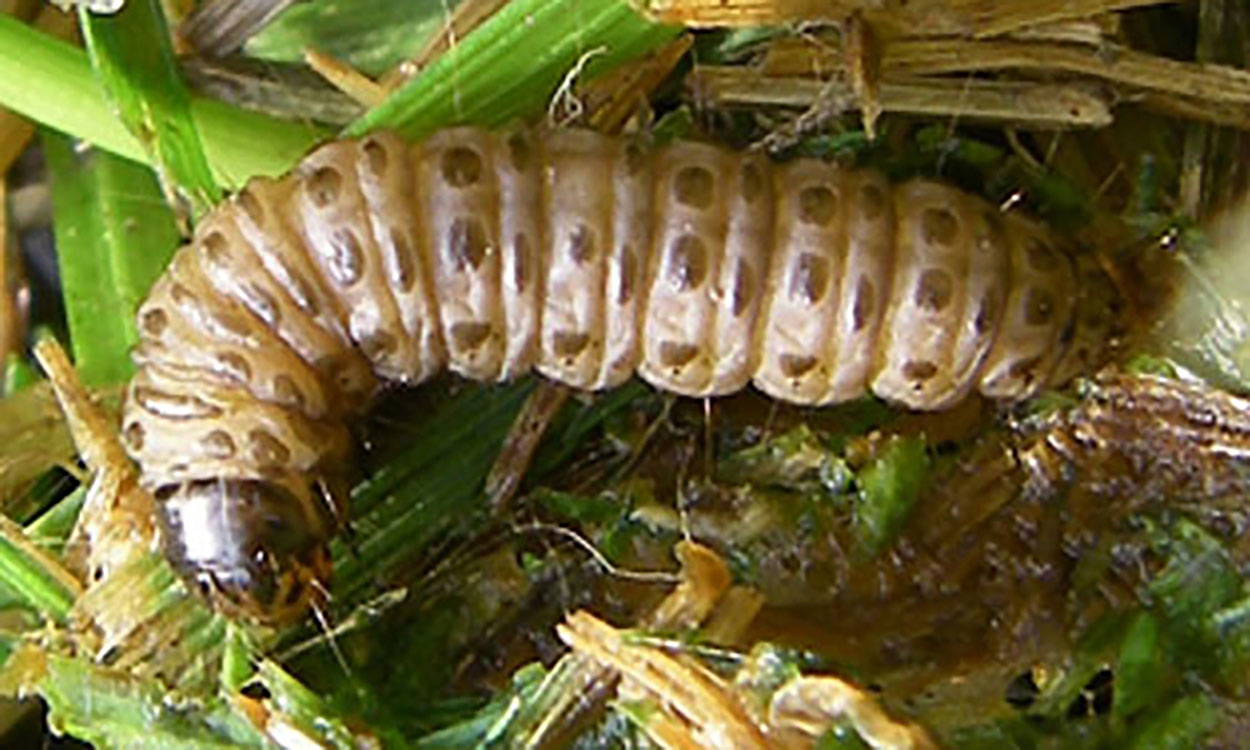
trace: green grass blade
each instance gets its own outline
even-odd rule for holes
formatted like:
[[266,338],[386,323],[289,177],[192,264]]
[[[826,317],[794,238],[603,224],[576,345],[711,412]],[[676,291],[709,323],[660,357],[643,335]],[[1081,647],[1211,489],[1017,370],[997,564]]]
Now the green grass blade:
[[75,362],[85,384],[94,385],[122,382],[133,372],[128,353],[138,339],[133,316],[150,285],[164,267],[179,241],[173,218],[149,169],[103,152],[77,153],[67,138],[45,131],[43,142],[53,190],[54,224],[64,297]]
[[1181,698],[1171,705],[1142,722],[1136,734],[1127,746],[1131,750],[1179,750],[1183,748],[1203,747],[1203,739],[1214,731],[1220,722],[1218,709],[1212,699],[1202,694],[1191,694]]
[[857,539],[869,557],[874,556],[891,544],[903,527],[914,506],[929,470],[929,461],[924,440],[919,438],[894,437],[879,456],[859,473],[860,501],[856,507],[854,525]]
[[202,212],[221,199],[222,194],[211,173],[190,108],[190,96],[177,69],[162,10],[155,0],[131,0],[120,13],[103,17],[80,8],[81,27],[93,67],[127,128],[138,136],[158,172],[189,199],[196,213]]
[[474,715],[460,722],[421,738],[414,746],[420,750],[479,750],[490,746],[493,740],[497,745],[501,733],[509,727],[518,711],[527,711],[533,714],[541,714],[544,706],[529,705],[553,691],[543,691],[548,673],[540,664],[531,664],[519,668],[514,672],[509,687]]
[[[540,112],[557,84],[586,57],[585,78],[672,40],[679,29],[646,22],[620,0],[520,0],[509,5],[439,59],[437,63],[351,127],[351,135],[393,126],[414,140],[440,127],[460,122],[496,124]],[[117,120],[106,97],[92,77],[85,54],[8,16],[0,16],[0,104],[35,120],[130,159],[147,161],[143,145]],[[282,173],[327,132],[310,124],[287,122],[200,97],[192,97],[189,106],[216,182],[226,188],[236,188],[253,175]]]
[[12,352],[5,358],[4,369],[3,386],[0,390],[4,397],[12,395],[38,382],[39,378],[38,374],[31,364],[20,356]]
[[72,45],[40,32],[9,15],[0,14],[0,105],[57,129],[77,136],[124,157],[141,161],[146,158],[142,146],[115,116],[92,74],[84,53]]
[[230,189],[242,187],[250,178],[260,175],[276,176],[285,173],[316,144],[329,138],[332,132],[308,122],[294,123],[238,108],[218,100],[197,97],[191,101],[193,115],[198,125],[205,149],[217,180],[223,186]]
[[350,601],[358,597],[362,588],[394,569],[432,541],[480,516],[484,499],[481,493],[481,483],[533,383],[528,380],[501,389],[474,388],[442,405],[428,421],[422,423],[422,438],[358,488],[353,501],[359,512],[352,524],[358,532],[351,549],[336,548],[334,592],[339,601]]
[[[147,158],[141,143],[121,124],[92,74],[85,53],[71,45],[36,30],[7,15],[0,15],[0,105],[44,124],[129,159],[144,162]],[[287,122],[208,99],[193,97],[189,104],[217,183],[225,187],[236,188],[255,174],[282,174],[318,140],[324,139],[329,133],[310,124]]]
[[381,128],[393,128],[414,141],[439,128],[458,123],[497,125],[539,113],[563,79],[585,62],[579,76],[582,81],[673,39],[680,29],[648,22],[635,13],[624,0],[520,0],[510,3],[438,59],[433,65],[348,128],[348,135],[358,135]]
[[[36,652],[34,646],[17,650],[6,665],[6,682],[17,679],[23,692],[36,690],[49,706],[48,723],[59,733],[68,733],[103,750],[118,748],[133,750],[237,750],[273,747],[246,719],[218,698],[200,704],[169,700],[168,689],[154,680],[139,680],[80,659]],[[19,686],[5,685],[9,693]]]
[[77,592],[71,590],[68,574],[53,561],[45,556],[25,535],[21,527],[4,517],[0,517],[0,579],[7,588],[31,607],[58,622],[66,622]]
[[1129,623],[1119,650],[1117,675],[1119,688],[1114,697],[1113,711],[1120,720],[1127,721],[1150,706],[1166,686],[1166,664],[1160,644],[1160,628],[1157,618],[1148,613],[1143,612],[1136,615]]
[[244,49],[249,56],[279,62],[293,63],[302,62],[305,48],[310,47],[329,54],[368,75],[378,75],[414,56],[432,35],[442,29],[446,13],[459,4],[454,0],[435,2],[428,0],[388,0],[384,2],[345,3],[333,2],[302,3],[291,6],[272,23],[247,42]]
[[55,554],[59,554],[70,534],[86,497],[87,486],[81,485],[72,492],[25,526],[25,532],[30,539],[41,548]]
[[297,728],[307,736],[314,738],[323,746],[349,750],[359,746],[351,729],[339,718],[333,715],[333,710],[315,693],[306,687],[271,660],[262,659],[257,667],[258,678],[270,692],[269,706],[283,715],[285,721]]

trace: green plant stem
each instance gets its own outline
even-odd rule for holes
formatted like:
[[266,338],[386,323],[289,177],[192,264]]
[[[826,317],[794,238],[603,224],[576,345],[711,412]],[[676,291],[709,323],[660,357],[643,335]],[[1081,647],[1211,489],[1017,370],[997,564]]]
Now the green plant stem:
[[581,82],[665,43],[680,33],[680,28],[656,24],[642,18],[623,0],[518,0],[507,5],[444,54],[426,70],[346,129],[353,137],[381,128],[393,128],[414,141],[450,124],[463,123],[491,126],[540,113],[554,90],[569,77]]
[[66,622],[77,592],[72,592],[58,578],[58,572],[63,576],[68,574],[54,569],[58,564],[43,556],[25,536],[21,527],[4,517],[0,517],[0,579],[16,594],[38,611],[58,622]]
[[80,7],[80,24],[96,76],[116,106],[119,115],[131,132],[139,135],[153,164],[168,188],[172,185],[189,201],[198,215],[222,199],[221,191],[213,179],[190,108],[190,95],[180,74],[163,14],[156,0],[134,0],[116,15],[102,16]]
[[173,219],[150,170],[107,153],[78,154],[64,137],[46,130],[43,141],[54,197],[54,218],[60,271],[76,365],[85,384],[96,385],[124,382],[133,371],[128,352],[139,340],[133,317],[140,303],[177,245],[178,236]]
[[[9,16],[0,15],[0,105],[75,137],[129,159],[146,163],[147,158],[140,143],[122,124],[94,78],[85,54],[74,46],[37,31]],[[329,133],[311,124],[288,122],[201,97],[193,97],[189,105],[218,184],[236,188],[253,174],[281,174],[317,141]]]

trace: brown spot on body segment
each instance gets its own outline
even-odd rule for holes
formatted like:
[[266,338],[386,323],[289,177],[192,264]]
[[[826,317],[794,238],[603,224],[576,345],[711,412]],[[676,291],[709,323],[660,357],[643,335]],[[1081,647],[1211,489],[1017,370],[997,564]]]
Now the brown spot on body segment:
[[159,308],[154,308],[144,312],[141,317],[141,327],[144,333],[153,338],[159,338],[167,328],[168,322],[168,316],[165,311]]
[[219,328],[223,332],[237,339],[242,340],[249,338],[251,331],[243,318],[232,311],[218,309],[210,307],[207,311],[210,318]]
[[852,315],[853,330],[857,332],[863,330],[871,319],[875,309],[875,288],[871,281],[866,275],[861,275],[856,285]]
[[1028,291],[1024,304],[1024,315],[1026,323],[1035,326],[1045,325],[1052,319],[1055,309],[1055,303],[1053,295],[1047,289],[1033,288]]
[[675,197],[678,202],[689,207],[697,209],[705,209],[713,203],[714,197],[714,181],[712,173],[705,167],[695,165],[681,168],[675,175],[673,184]]
[[618,286],[616,298],[618,305],[624,305],[631,301],[636,279],[638,262],[636,256],[631,247],[627,246],[622,249],[620,257]]
[[237,194],[236,199],[237,204],[241,206],[246,216],[258,227],[264,227],[265,211],[262,203],[256,196],[250,187],[245,187]]
[[859,204],[863,217],[868,220],[874,220],[882,214],[885,204],[885,196],[883,190],[875,184],[865,184],[859,189]]
[[344,359],[342,355],[338,354],[329,354],[321,357],[313,362],[313,368],[322,373],[327,377],[336,381],[340,387],[347,388],[350,384],[344,371]]
[[584,265],[594,259],[597,250],[595,234],[590,228],[584,224],[578,223],[568,235],[567,252],[570,259],[578,265]]
[[1018,360],[1011,365],[1009,369],[1009,373],[1011,377],[1019,378],[1023,380],[1027,383],[1031,383],[1035,376],[1035,368],[1040,364],[1040,357],[1032,357]]
[[748,204],[752,203],[762,194],[764,187],[764,179],[762,171],[758,163],[748,162],[742,166],[740,174],[741,194],[743,201]]
[[361,149],[365,157],[366,163],[371,173],[376,176],[380,177],[386,174],[389,160],[385,146],[374,138],[368,138],[362,142]]
[[748,308],[755,296],[755,282],[751,267],[739,258],[735,268],[731,297],[731,314],[735,317],[740,317]]
[[824,185],[814,185],[803,188],[800,192],[798,198],[798,215],[801,222],[819,226],[825,226],[833,219],[837,211],[837,199],[832,189]]
[[401,291],[406,292],[411,290],[415,281],[414,252],[412,244],[405,232],[396,228],[391,228],[389,233],[390,249],[392,254],[394,271],[392,277],[392,281]]
[[190,305],[198,304],[198,297],[180,283],[174,283],[170,289],[170,296],[175,303],[185,308]]
[[914,295],[914,303],[918,308],[934,313],[940,312],[948,306],[952,300],[954,288],[954,281],[950,274],[943,269],[931,268],[925,270],[921,275],[916,287]]
[[802,253],[794,262],[790,275],[789,294],[795,300],[809,304],[815,304],[823,298],[828,289],[830,273],[828,259],[811,253]]
[[817,361],[814,357],[796,354],[782,354],[779,359],[779,365],[782,372],[786,377],[793,378],[800,378],[815,369]]
[[398,343],[395,337],[384,331],[374,331],[362,338],[359,344],[360,348],[369,360],[375,360],[386,354],[395,350]]
[[299,408],[303,407],[306,401],[304,395],[291,377],[285,374],[278,374],[273,378],[272,388],[275,394],[281,403]]
[[202,239],[200,244],[206,258],[210,261],[218,265],[222,264],[227,260],[228,242],[222,233],[214,230],[207,233]]
[[489,338],[492,332],[492,326],[484,322],[461,322],[453,325],[450,332],[452,341],[457,351],[464,352],[472,352],[481,347]]
[[530,145],[525,136],[519,133],[515,133],[507,138],[507,145],[509,156],[514,170],[518,172],[524,172],[528,167],[531,157],[531,150]]
[[489,247],[485,228],[479,220],[469,217],[458,217],[452,221],[448,231],[447,242],[448,259],[454,268],[463,272],[475,270],[480,266],[486,257]]
[[922,232],[925,242],[931,245],[938,245],[947,246],[953,243],[958,232],[958,221],[952,212],[945,208],[929,208],[924,210],[921,217],[921,224]]
[[137,452],[142,450],[144,443],[145,431],[142,425],[137,422],[130,422],[125,428],[123,432],[123,437],[127,445],[132,452]]
[[207,455],[219,459],[227,459],[233,457],[237,451],[235,442],[228,433],[223,430],[218,429],[210,432],[200,441]]
[[979,305],[974,321],[974,327],[977,334],[983,336],[989,333],[994,322],[993,318],[996,314],[999,305],[997,292],[992,289],[986,292]]
[[682,292],[693,290],[703,283],[708,271],[708,254],[704,242],[697,236],[690,234],[682,234],[670,245],[666,263],[667,277],[671,286],[675,291]]
[[474,185],[480,180],[483,166],[481,157],[476,150],[463,146],[454,146],[443,151],[440,164],[441,173],[446,183],[455,188],[464,188]]
[[216,359],[226,374],[234,379],[245,382],[250,381],[252,374],[252,370],[250,365],[246,359],[240,354],[233,352],[222,352],[217,355]]
[[336,168],[329,166],[323,166],[313,171],[305,180],[305,188],[314,205],[320,209],[324,209],[337,202],[342,188],[342,176]]
[[660,362],[663,366],[678,369],[683,368],[694,360],[699,355],[699,348],[695,345],[687,343],[674,341],[663,341],[660,346]]
[[919,384],[929,380],[937,374],[938,370],[937,366],[932,362],[921,360],[912,360],[905,363],[903,367],[903,373],[904,377]]
[[531,251],[530,243],[527,235],[522,232],[517,232],[513,240],[513,260],[512,277],[513,287],[519,292],[524,291],[528,285],[530,273],[529,262],[528,258]]
[[248,434],[249,451],[252,458],[259,466],[273,466],[285,464],[290,458],[290,449],[270,432],[262,428],[253,428]]
[[553,334],[553,351],[559,357],[571,361],[588,348],[591,339],[587,333],[581,332],[560,331]]
[[132,394],[136,403],[146,411],[155,416],[177,420],[203,419],[220,417],[222,412],[220,408],[193,396],[170,394],[147,386],[140,386],[133,389]]

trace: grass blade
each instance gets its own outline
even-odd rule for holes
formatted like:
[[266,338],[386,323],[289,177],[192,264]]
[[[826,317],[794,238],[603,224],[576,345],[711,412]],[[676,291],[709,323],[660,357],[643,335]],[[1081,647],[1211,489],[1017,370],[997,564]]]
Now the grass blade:
[[[0,104],[44,124],[129,159],[144,162],[147,158],[141,143],[119,121],[91,72],[85,53],[75,47],[36,30],[11,17],[0,14]],[[189,104],[217,183],[228,188],[238,187],[252,175],[282,173],[328,132],[310,124],[284,121],[208,99],[193,97]]]
[[221,199],[222,194],[211,173],[190,108],[190,96],[177,69],[163,14],[155,0],[131,0],[120,13],[104,17],[80,8],[81,27],[93,67],[127,128],[138,136],[159,174],[188,197],[196,213],[202,212]]
[[141,144],[113,115],[106,99],[93,77],[85,55],[73,45],[42,33],[11,16],[0,14],[0,104],[32,119],[92,142],[121,156],[140,161],[146,159]]
[[153,680],[138,680],[81,659],[49,654],[32,645],[19,647],[7,662],[1,691],[7,694],[28,694],[35,691],[48,703],[50,725],[59,733],[67,733],[86,741],[99,748],[127,748],[135,750],[209,749],[236,750],[272,747],[246,719],[218,698],[199,704],[183,704],[170,700],[167,688]]
[[357,135],[381,128],[394,128],[410,139],[417,140],[439,128],[458,123],[496,125],[541,112],[549,97],[565,77],[585,63],[578,78],[586,79],[672,40],[681,29],[651,23],[641,18],[622,0],[516,0],[503,8],[427,69],[347,129],[348,135]]
[[[353,523],[358,535],[353,551],[340,547],[335,550],[335,596],[341,601],[356,599],[363,588],[394,569],[436,539],[480,516],[484,503],[480,485],[533,382],[527,381],[500,389],[474,388],[442,405],[430,419],[422,423],[422,434],[429,438],[417,442],[358,488],[353,501],[359,513]],[[384,502],[389,498],[400,498],[401,502]]]
[[869,557],[874,556],[891,544],[905,523],[919,495],[929,468],[925,442],[921,439],[904,437],[891,440],[879,457],[859,473],[860,502],[857,506],[854,525],[858,542]]
[[133,372],[128,353],[137,340],[133,314],[179,242],[172,216],[149,169],[104,152],[77,153],[67,138],[45,131],[44,144],[54,195],[54,223],[64,295],[75,360],[83,381],[90,386],[124,381]]
[[303,3],[294,5],[246,43],[244,49],[249,56],[279,62],[298,63],[303,61],[304,50],[309,46],[326,53],[369,75],[378,75],[413,56],[430,36],[441,29],[446,13],[458,3],[454,0],[435,2],[428,0],[389,0],[385,2],[342,3]]
[[0,516],[0,579],[6,587],[36,610],[48,617],[59,622],[65,622],[80,588],[75,579],[57,563],[39,550],[26,536],[21,527],[4,516]]

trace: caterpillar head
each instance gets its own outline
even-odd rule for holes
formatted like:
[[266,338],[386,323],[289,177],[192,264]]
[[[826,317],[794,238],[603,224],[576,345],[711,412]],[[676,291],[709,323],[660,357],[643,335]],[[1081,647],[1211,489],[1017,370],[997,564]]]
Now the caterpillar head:
[[167,485],[157,491],[166,555],[178,572],[207,598],[214,609],[230,617],[240,617],[268,624],[280,624],[300,619],[325,590],[331,567],[324,525],[306,512],[306,503],[279,484],[251,479],[210,479]]

